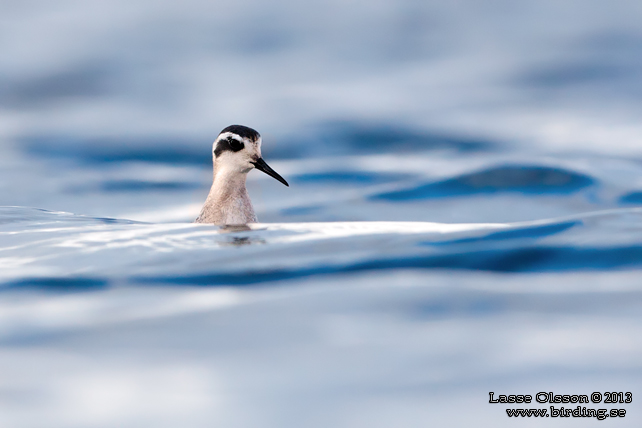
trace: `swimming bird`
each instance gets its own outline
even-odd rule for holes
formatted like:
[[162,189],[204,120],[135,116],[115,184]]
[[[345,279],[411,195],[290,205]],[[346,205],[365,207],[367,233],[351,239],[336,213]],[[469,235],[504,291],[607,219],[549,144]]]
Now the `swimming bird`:
[[253,129],[239,125],[231,125],[222,130],[213,144],[212,150],[213,158],[213,182],[208,196],[198,218],[194,222],[199,223],[211,223],[221,225],[242,225],[258,221],[246,188],[247,173],[253,169],[257,169],[269,175],[289,187],[288,183],[264,161],[261,155],[261,146],[262,140],[260,134]]

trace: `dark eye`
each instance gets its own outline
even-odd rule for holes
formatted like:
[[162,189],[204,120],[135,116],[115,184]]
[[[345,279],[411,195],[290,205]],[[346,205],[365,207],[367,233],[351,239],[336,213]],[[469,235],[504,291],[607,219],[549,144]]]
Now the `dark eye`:
[[244,144],[240,141],[231,137],[228,137],[227,140],[232,151],[237,152],[243,149],[244,148]]

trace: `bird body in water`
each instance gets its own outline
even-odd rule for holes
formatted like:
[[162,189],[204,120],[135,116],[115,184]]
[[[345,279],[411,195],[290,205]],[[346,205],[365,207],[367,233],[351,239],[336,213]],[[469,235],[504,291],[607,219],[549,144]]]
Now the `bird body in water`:
[[212,152],[213,156],[213,182],[209,194],[201,211],[195,222],[200,223],[210,223],[220,225],[242,225],[258,221],[246,188],[247,173],[253,169],[257,169],[269,175],[288,186],[288,182],[265,163],[261,156],[261,135],[253,129],[239,125],[232,125],[223,129],[213,144]]

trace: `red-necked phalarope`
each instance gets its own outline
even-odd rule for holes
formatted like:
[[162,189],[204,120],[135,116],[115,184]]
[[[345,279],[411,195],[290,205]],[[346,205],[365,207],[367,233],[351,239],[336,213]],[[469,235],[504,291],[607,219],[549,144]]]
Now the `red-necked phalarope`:
[[256,130],[240,125],[232,125],[223,129],[213,144],[213,184],[203,207],[195,223],[211,223],[221,225],[241,225],[258,221],[246,188],[247,173],[255,168],[271,176],[287,186],[289,186],[285,179],[268,166],[261,156],[261,136]]

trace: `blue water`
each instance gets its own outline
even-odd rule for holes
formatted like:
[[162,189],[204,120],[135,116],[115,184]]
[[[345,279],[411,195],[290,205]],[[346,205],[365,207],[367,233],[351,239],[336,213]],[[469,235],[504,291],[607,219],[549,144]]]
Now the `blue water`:
[[[31,409],[101,427],[104,420],[130,423],[141,418],[151,424],[167,416],[171,427],[187,416],[197,426],[205,426],[212,420],[273,426],[276,422],[294,426],[301,416],[348,426],[361,426],[351,418],[370,420],[383,411],[394,421],[408,412],[418,419],[409,426],[436,420],[466,425],[479,418],[505,423],[504,410],[487,404],[487,390],[537,394],[541,390],[580,393],[614,389],[638,391],[639,271],[642,267],[642,208],[621,205],[622,196],[632,193],[598,174],[572,168],[573,159],[558,161],[555,167],[536,162],[511,164],[490,154],[485,167],[470,166],[470,172],[432,178],[386,163],[386,171],[337,169],[338,157],[315,161],[315,172],[296,173],[296,165],[281,161],[274,164],[293,170],[290,189],[251,172],[250,193],[270,200],[258,215],[276,220],[242,230],[176,221],[155,222],[90,216],[23,207],[0,207],[0,250],[2,265],[0,337],[6,420],[40,422],[40,417],[26,415]],[[87,190],[62,191],[61,198],[81,195],[87,201],[113,197],[166,202],[192,188],[109,178],[103,183],[131,183],[119,187],[82,183]],[[475,414],[453,417],[449,409],[462,402]],[[465,168],[470,158],[450,155],[442,160]],[[458,213],[467,222],[431,222]],[[194,208],[180,208],[175,215],[197,214],[199,200]],[[87,408],[66,413],[61,409],[87,402]],[[323,416],[316,406],[333,409],[337,415]],[[386,418],[373,426],[396,426]],[[290,414],[292,402],[306,409]],[[625,422],[637,420],[632,406]],[[205,196],[207,181],[195,186]],[[243,406],[254,409],[246,422]]]
[[[633,392],[633,404],[587,404],[591,408],[625,408],[627,417],[594,423],[640,426],[642,303],[642,150],[639,7],[634,1],[497,3],[414,1],[368,3],[214,2],[45,3],[0,4],[0,367],[0,427],[387,427],[543,425],[537,418],[515,421],[505,415],[508,405],[488,404],[488,394]],[[234,122],[251,126],[263,133],[263,158],[291,184],[289,188],[254,170],[247,185],[261,222],[244,229],[193,224],[211,184],[211,142],[222,128]],[[588,426],[585,418],[546,418],[546,426]]]

